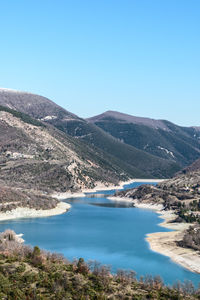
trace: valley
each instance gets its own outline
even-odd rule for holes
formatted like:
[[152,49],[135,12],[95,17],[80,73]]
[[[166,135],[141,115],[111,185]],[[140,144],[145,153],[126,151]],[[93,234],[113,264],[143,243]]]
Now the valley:
[[[70,259],[82,257],[87,260],[92,259],[101,260],[102,263],[111,264],[114,272],[119,268],[134,269],[139,275],[160,274],[165,283],[173,284],[175,280],[174,274],[182,281],[191,279],[195,286],[200,278],[194,273],[200,273],[198,232],[200,220],[199,213],[199,183],[200,179],[199,164],[200,146],[197,128],[183,128],[166,121],[135,117],[113,112],[109,112],[87,120],[82,119],[62,108],[47,98],[29,93],[0,89],[0,218],[2,231],[8,227],[19,233],[23,233],[25,240],[33,246],[37,244],[46,250],[60,252]],[[139,236],[133,229],[132,234],[136,237],[130,239],[128,231],[125,235],[125,228],[135,227],[142,222]],[[182,267],[172,264],[166,277],[157,263],[162,264],[164,269],[169,263],[169,257]],[[44,238],[47,225],[55,235],[53,244]],[[157,225],[158,221],[155,210],[165,219],[162,231]],[[35,229],[40,226],[41,234],[36,234]],[[119,247],[118,239],[124,240],[124,244]],[[139,260],[146,261],[146,265],[140,266]],[[67,234],[68,246],[66,249],[65,234]],[[137,255],[140,251],[142,255],[138,261]],[[101,226],[111,228],[102,231]],[[91,215],[95,213],[96,223]],[[25,222],[27,229],[22,229]],[[97,241],[95,235],[100,234]],[[156,252],[163,254],[161,258]],[[57,228],[63,226],[63,231]],[[87,231],[88,238],[84,237]],[[146,247],[148,242],[151,248]],[[123,141],[120,135],[124,136]]]

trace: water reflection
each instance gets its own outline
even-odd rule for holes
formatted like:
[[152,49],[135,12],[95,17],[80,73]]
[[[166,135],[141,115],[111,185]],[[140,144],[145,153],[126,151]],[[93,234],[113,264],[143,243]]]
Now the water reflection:
[[124,203],[117,201],[119,202],[107,203],[93,203],[91,202],[87,204],[98,206],[100,207],[115,208],[133,208],[134,206],[130,203]]

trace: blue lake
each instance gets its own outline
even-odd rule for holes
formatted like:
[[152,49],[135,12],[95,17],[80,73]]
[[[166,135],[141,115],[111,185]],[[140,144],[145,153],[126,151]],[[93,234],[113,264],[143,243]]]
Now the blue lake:
[[[109,201],[103,194],[110,195],[114,193],[114,189],[110,191],[103,191],[93,194],[88,194],[84,197],[80,198],[67,199],[66,201],[72,205],[70,211],[66,214],[45,218],[16,219],[18,220],[0,222],[0,232],[8,228],[12,229],[18,233],[23,233],[26,244],[37,245],[41,248],[55,252],[61,253],[70,260],[77,258],[82,257],[86,260],[96,260],[104,264],[111,265],[113,271],[120,269],[132,269],[136,271],[138,277],[145,274],[160,275],[166,284],[171,284],[178,280],[183,281],[186,279],[192,281],[196,286],[200,281],[200,275],[191,272],[183,268],[172,262],[169,258],[154,252],[149,249],[149,244],[144,240],[147,233],[170,231],[157,225],[162,221],[156,213],[150,210],[140,209],[131,207],[128,203]],[[133,183],[123,187],[126,188],[134,187],[143,183]]]

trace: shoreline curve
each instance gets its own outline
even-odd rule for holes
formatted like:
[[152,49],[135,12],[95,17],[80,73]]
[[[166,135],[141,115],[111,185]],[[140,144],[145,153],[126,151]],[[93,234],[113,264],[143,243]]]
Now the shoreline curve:
[[19,207],[10,211],[6,211],[5,213],[0,213],[0,221],[4,221],[16,219],[21,218],[30,218],[47,217],[62,214],[66,212],[70,209],[71,205],[67,203],[63,202],[59,202],[56,207],[51,209],[45,210],[40,210],[32,209],[25,207]]

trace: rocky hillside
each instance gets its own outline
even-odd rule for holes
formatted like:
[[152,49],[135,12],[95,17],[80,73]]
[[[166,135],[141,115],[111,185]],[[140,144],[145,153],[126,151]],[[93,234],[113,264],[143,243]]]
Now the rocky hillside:
[[197,160],[193,163],[187,167],[183,169],[180,173],[183,173],[184,174],[196,171],[198,171],[196,172],[200,171],[200,159]]
[[128,178],[128,174],[125,174],[122,169],[102,157],[97,156],[95,152],[82,145],[80,142],[49,125],[36,120],[23,113],[19,113],[15,111],[1,106],[0,109],[0,181],[7,186],[14,186],[18,188],[38,190],[45,192],[76,190],[87,187],[93,187],[97,181],[106,182],[115,184],[120,180],[124,180]]
[[[80,118],[60,107],[47,98],[23,92],[18,92],[10,90],[0,89],[0,105],[2,105],[30,115],[30,116],[47,124],[51,124],[58,129],[71,136],[77,141],[78,141],[91,152],[95,153],[100,159],[109,162],[109,165],[117,166],[118,170],[118,174],[128,174],[129,177],[140,177],[144,178],[151,177],[164,178],[169,177],[180,169],[180,166],[174,161],[170,159],[160,158],[148,153],[143,150],[137,149],[133,146],[125,144],[104,131],[95,125]],[[106,165],[102,162],[102,167],[106,169]]]
[[25,208],[45,210],[47,210],[55,208],[59,202],[58,200],[34,190],[29,190],[19,189],[12,187],[8,187],[3,184],[1,181],[0,186],[0,213],[5,213],[5,212],[13,210],[20,207]]
[[188,165],[200,157],[200,132],[198,127],[184,127],[178,126],[170,122],[163,120],[157,120],[146,118],[137,117],[113,111],[108,111],[100,115],[87,119],[91,123],[96,125],[103,130],[124,143],[135,147],[141,150],[154,155],[160,158],[164,158],[175,162],[183,167]]
[[166,209],[178,206],[182,203],[189,207],[192,201],[198,201],[200,204],[200,169],[195,171],[186,173],[187,174],[179,174],[171,179],[161,182],[156,185],[145,184],[135,188],[123,191],[120,191],[116,193],[117,196],[128,197],[142,202],[153,203],[162,203]]
[[136,188],[117,192],[115,196],[122,197],[127,197],[142,203],[163,204],[165,210],[174,210],[178,216],[177,221],[181,222],[196,223],[200,223],[200,169],[196,167],[195,171],[189,171],[183,174],[179,174],[171,179],[162,182],[156,185],[143,185]]

